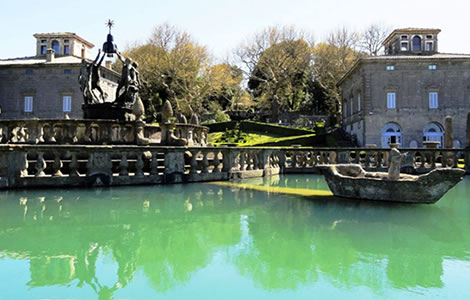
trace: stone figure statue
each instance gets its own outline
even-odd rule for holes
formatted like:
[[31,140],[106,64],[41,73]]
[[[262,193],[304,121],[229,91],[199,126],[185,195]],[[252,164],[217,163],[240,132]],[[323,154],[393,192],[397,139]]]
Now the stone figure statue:
[[117,57],[120,59],[123,65],[121,76],[116,93],[116,104],[122,107],[131,109],[136,101],[141,101],[139,94],[141,83],[139,76],[139,72],[137,71],[138,63],[133,61],[129,58],[124,59],[120,53],[116,52]]
[[104,54],[100,60],[101,52],[100,50],[96,58],[92,63],[88,63],[84,58],[82,61],[82,66],[80,70],[79,79],[80,88],[84,98],[85,104],[92,104],[103,103],[105,98],[105,94],[102,89],[100,85],[100,74],[99,72],[100,66],[104,58]]
[[388,178],[391,180],[398,180],[400,177],[400,172],[402,159],[406,156],[406,152],[405,154],[401,154],[399,150],[397,148],[393,147],[391,150],[391,154],[390,166],[388,172]]

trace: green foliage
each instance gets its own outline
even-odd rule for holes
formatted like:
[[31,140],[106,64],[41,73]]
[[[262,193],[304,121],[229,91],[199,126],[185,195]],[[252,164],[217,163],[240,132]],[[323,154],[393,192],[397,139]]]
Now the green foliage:
[[221,111],[217,111],[215,115],[215,121],[218,122],[226,122],[230,121],[230,118],[225,112]]
[[[133,46],[127,50],[123,54],[139,63],[139,68],[144,84],[141,93],[147,112],[155,118],[156,112],[160,111],[163,103],[168,100],[176,111],[184,113],[189,118],[193,112],[200,113],[212,113],[230,106],[233,100],[244,95],[239,85],[242,79],[240,68],[227,64],[221,64],[211,65],[211,60],[206,48],[194,41],[189,34],[167,24],[163,24],[155,28],[147,43]],[[219,105],[210,105],[215,102]]]

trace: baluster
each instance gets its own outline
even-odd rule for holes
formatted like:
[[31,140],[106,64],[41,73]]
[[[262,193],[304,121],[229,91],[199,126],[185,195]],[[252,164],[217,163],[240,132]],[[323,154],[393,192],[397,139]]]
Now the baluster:
[[239,157],[240,171],[244,171],[245,169],[245,152],[242,152],[241,150]]
[[297,161],[296,152],[292,151],[291,153],[290,151],[291,162],[291,166],[292,168],[296,168],[297,166]]
[[136,170],[135,176],[138,177],[143,177],[144,175],[143,169],[144,165],[144,162],[142,157],[143,155],[144,154],[140,152],[138,153],[137,153]]
[[128,176],[128,168],[129,164],[127,158],[127,152],[122,152],[121,154],[121,158],[119,166],[120,167],[120,171],[119,175],[122,176]]
[[335,164],[336,162],[336,158],[337,154],[336,151],[330,151],[328,156],[328,160],[329,164]]
[[208,173],[208,168],[209,164],[208,159],[208,152],[204,151],[202,151],[203,158],[202,165],[202,173]]
[[252,151],[247,151],[246,154],[246,163],[247,165],[246,170],[253,170],[252,161],[253,161],[252,156],[253,155]]
[[381,168],[382,166],[382,153],[381,151],[377,151],[377,155],[376,160],[377,158],[376,164],[376,168]]
[[52,176],[56,176],[58,177],[63,176],[62,172],[61,171],[62,166],[63,168],[63,164],[60,158],[60,153],[56,152],[54,152],[54,160],[53,167],[54,171]]
[[73,177],[77,177],[79,176],[78,167],[77,153],[76,152],[72,152],[71,155],[71,161],[69,166],[70,170],[69,172],[69,176]]
[[220,161],[218,157],[219,152],[217,149],[214,153],[214,160],[213,162],[214,166],[213,173],[218,173],[222,171],[219,168]]
[[18,168],[20,176],[20,177],[24,177],[28,176],[28,170],[29,164],[27,158],[27,152],[20,152],[18,155],[18,162],[19,168]]
[[197,156],[199,152],[200,151],[191,151],[191,155],[192,155],[190,163],[190,174],[197,174],[197,169],[198,165],[197,160]]
[[45,170],[47,166],[46,161],[45,162],[43,155],[45,154],[42,152],[38,152],[38,156],[37,161],[35,165],[36,169],[36,173],[35,176],[37,177],[41,177],[45,176],[44,168]]
[[260,159],[260,151],[255,151],[253,155],[253,161],[254,169],[256,170],[260,169],[264,169],[264,166],[260,166],[260,165],[263,160],[264,159]]
[[157,157],[158,153],[156,152],[152,152],[152,160],[150,164],[151,170],[150,169],[150,174],[156,176],[154,175],[158,175],[158,162]]
[[370,151],[366,150],[365,156],[365,160],[364,167],[368,169],[371,167],[371,155]]

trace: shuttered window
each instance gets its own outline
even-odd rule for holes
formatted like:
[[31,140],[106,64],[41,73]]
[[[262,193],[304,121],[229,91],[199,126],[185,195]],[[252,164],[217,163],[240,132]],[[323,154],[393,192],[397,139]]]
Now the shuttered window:
[[25,96],[24,99],[24,112],[32,112],[33,110],[33,96]]
[[63,96],[63,112],[71,112],[72,98],[71,96]]
[[394,92],[391,92],[387,93],[387,108],[390,109],[395,109],[396,107],[396,93]]
[[438,93],[436,92],[429,92],[429,108],[432,109],[437,109],[438,107]]

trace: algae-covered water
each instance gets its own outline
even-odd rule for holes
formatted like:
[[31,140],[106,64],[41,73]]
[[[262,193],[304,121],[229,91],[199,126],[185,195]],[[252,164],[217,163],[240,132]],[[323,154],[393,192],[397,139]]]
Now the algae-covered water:
[[263,179],[254,179],[231,185],[197,184],[99,189],[12,191],[0,193],[0,299],[269,299],[470,299],[470,178],[466,178],[434,205],[381,204],[338,200],[331,196],[322,177],[311,175],[290,175]]

